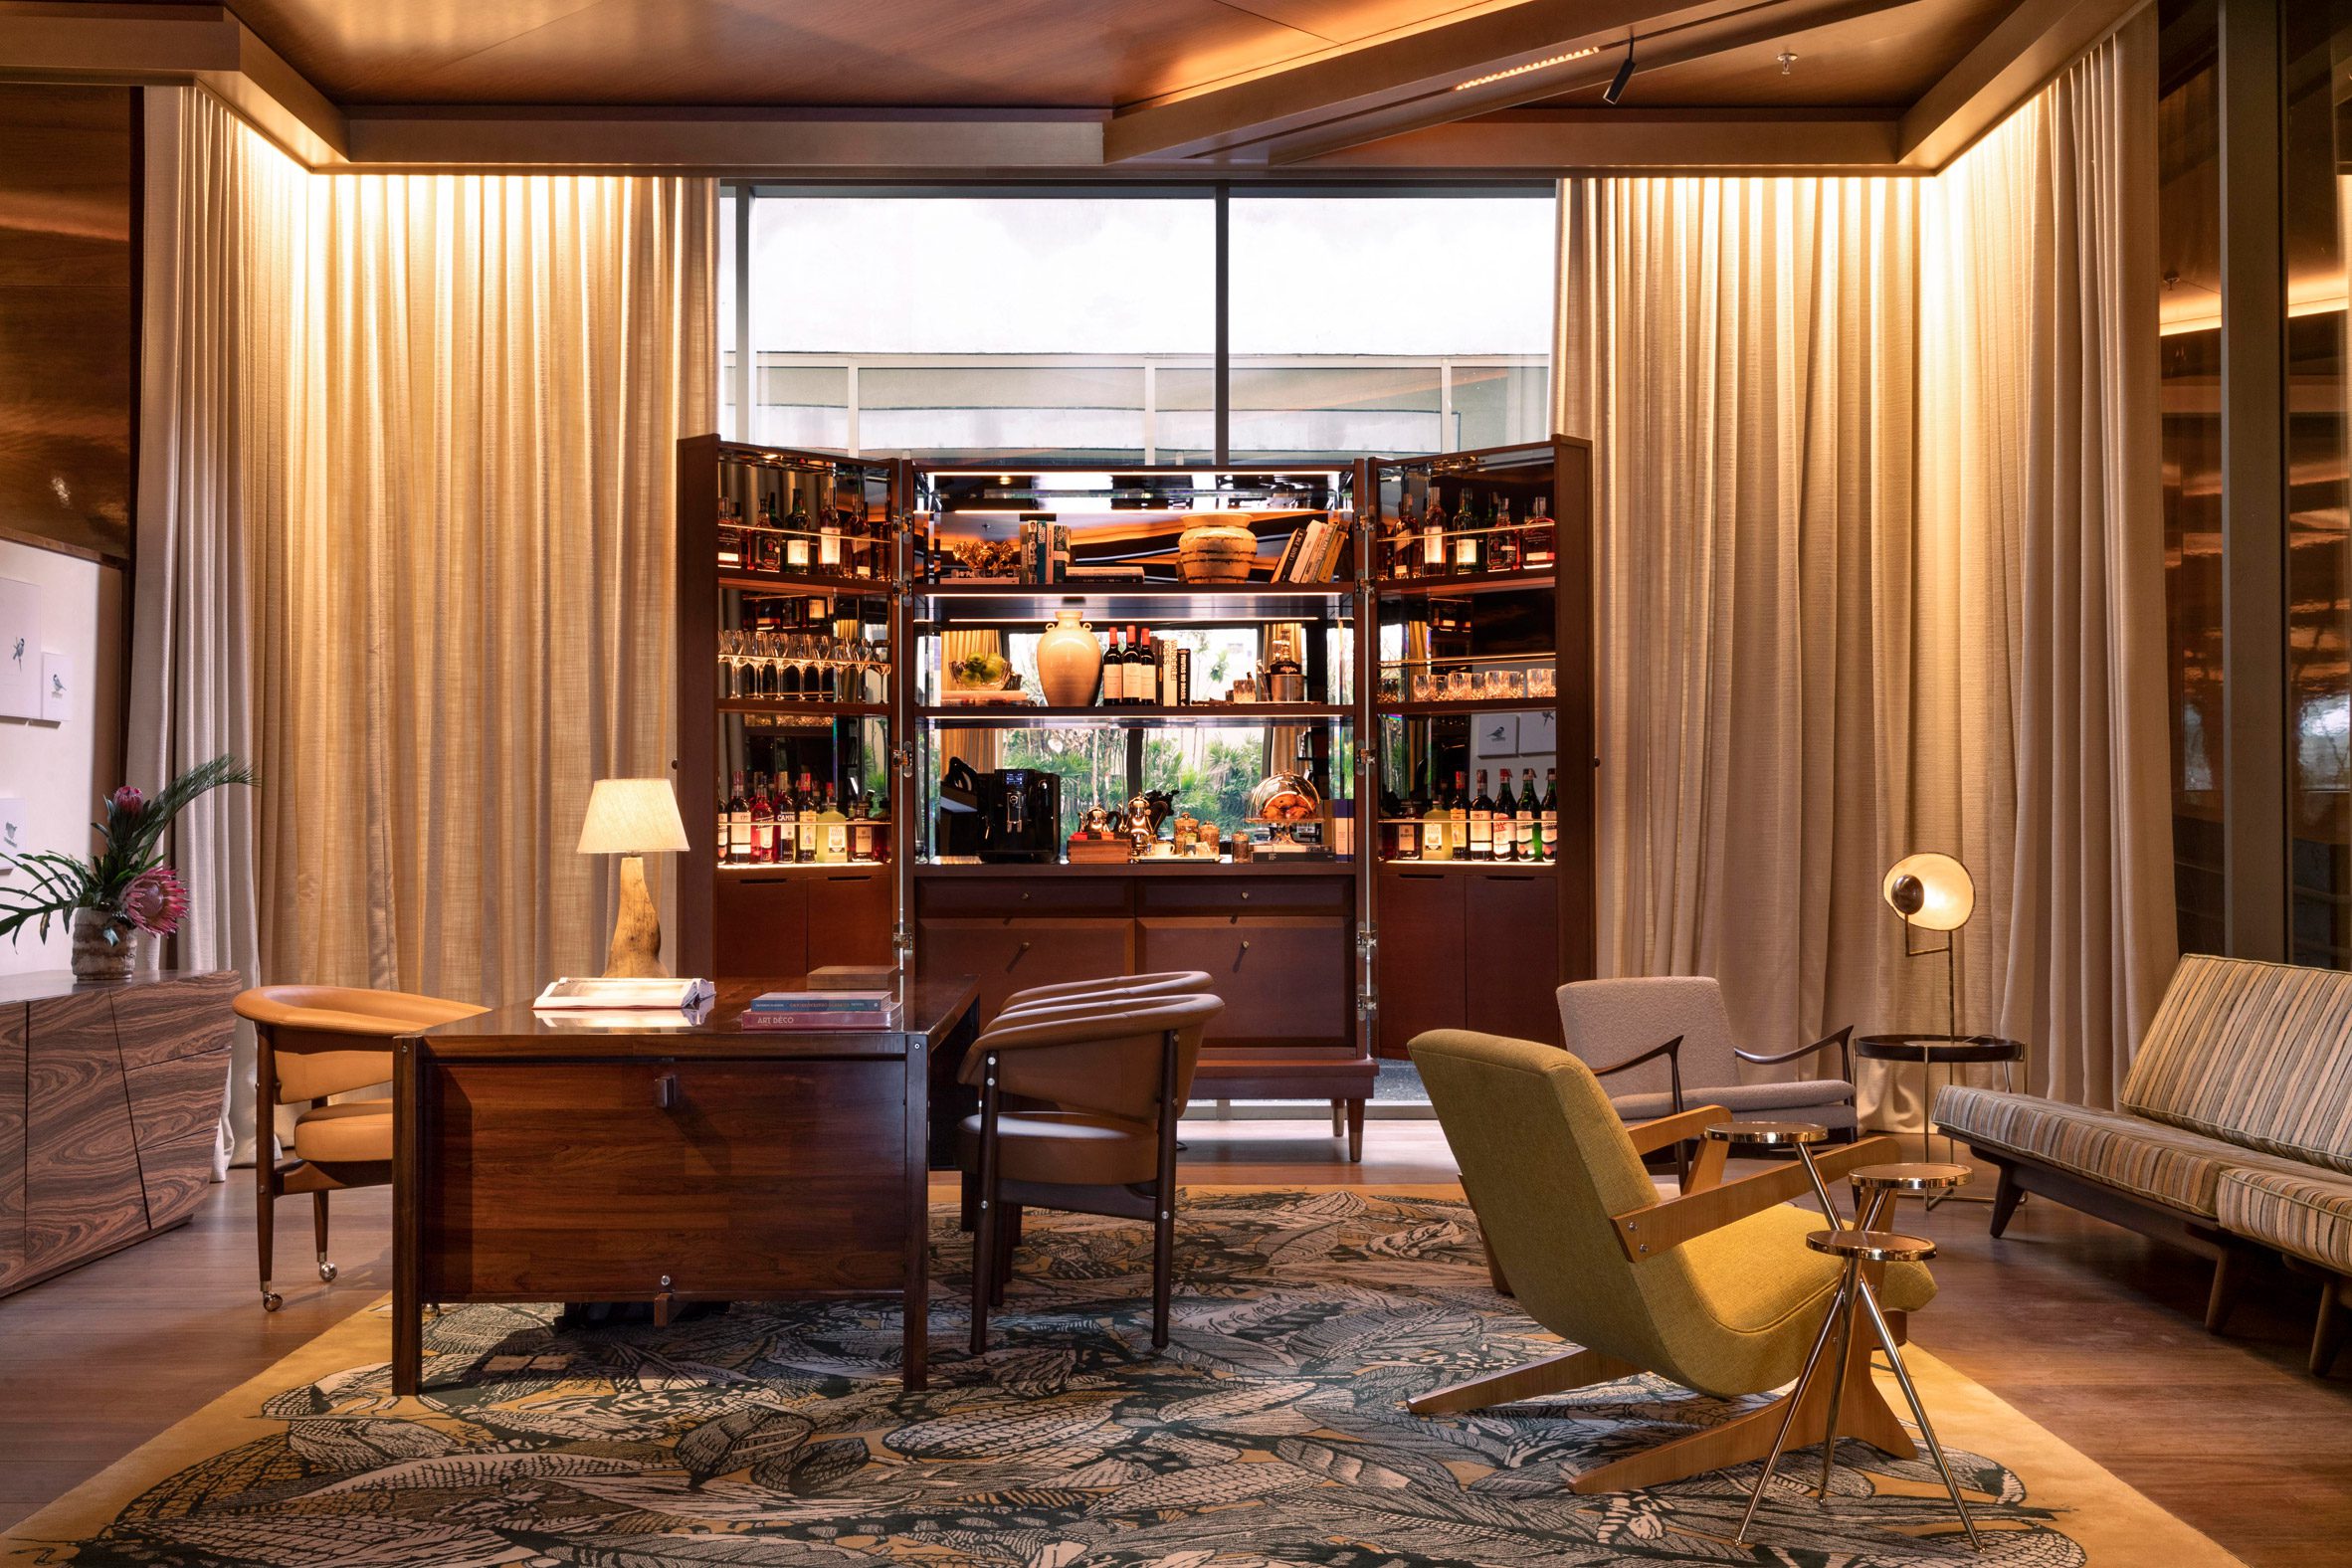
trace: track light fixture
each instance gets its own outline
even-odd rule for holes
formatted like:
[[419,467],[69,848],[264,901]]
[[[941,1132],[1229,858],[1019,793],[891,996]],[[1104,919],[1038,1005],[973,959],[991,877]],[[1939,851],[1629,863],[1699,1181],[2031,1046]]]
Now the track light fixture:
[[1633,40],[1629,37],[1624,60],[1610,85],[1603,94],[1605,102],[1613,106],[1618,104],[1635,72],[1636,67]]

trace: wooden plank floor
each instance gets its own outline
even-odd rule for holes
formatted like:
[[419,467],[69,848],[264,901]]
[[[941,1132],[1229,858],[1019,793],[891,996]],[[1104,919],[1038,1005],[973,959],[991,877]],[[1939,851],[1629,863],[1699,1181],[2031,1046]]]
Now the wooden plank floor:
[[[1947,1204],[1930,1217],[1906,1206],[1901,1222],[1938,1240],[1940,1297],[1913,1320],[1918,1342],[2258,1568],[2352,1568],[2352,1375],[2316,1382],[2302,1371],[2317,1287],[2277,1270],[2259,1275],[2226,1338],[2203,1332],[2204,1266],[2135,1236],[2036,1199],[1998,1244],[1987,1237],[1982,1205]],[[263,1314],[254,1277],[250,1183],[244,1174],[210,1192],[187,1228],[0,1301],[0,1528],[9,1525],[390,1288],[389,1196],[381,1189],[336,1199],[338,1283],[321,1288],[309,1274],[306,1204],[285,1202],[279,1227],[285,1311]],[[1367,1126],[1367,1163],[1345,1166],[1323,1123],[1186,1120],[1184,1180],[1271,1186],[1389,1185],[1453,1181],[1456,1167],[1435,1122],[1375,1121]]]

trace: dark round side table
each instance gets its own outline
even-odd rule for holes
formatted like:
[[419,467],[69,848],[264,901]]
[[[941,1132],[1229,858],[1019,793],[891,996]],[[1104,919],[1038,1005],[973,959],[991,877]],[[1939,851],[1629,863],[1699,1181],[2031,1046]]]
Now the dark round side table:
[[[1954,1036],[1942,1033],[1908,1032],[1860,1036],[1853,1043],[1856,1059],[1921,1067],[1922,1117],[1922,1151],[1932,1157],[1931,1139],[1935,1134],[1932,1106],[1935,1069],[1944,1069],[1944,1085],[1954,1083],[1962,1067],[1997,1064],[2003,1067],[2003,1090],[2013,1092],[2019,1068],[2027,1059],[2027,1047],[2023,1042],[1987,1035]],[[1954,1196],[1966,1201],[1991,1201],[1973,1194],[1943,1193],[1930,1200],[1930,1206]],[[1945,1160],[1957,1163],[1957,1141],[1946,1133]]]

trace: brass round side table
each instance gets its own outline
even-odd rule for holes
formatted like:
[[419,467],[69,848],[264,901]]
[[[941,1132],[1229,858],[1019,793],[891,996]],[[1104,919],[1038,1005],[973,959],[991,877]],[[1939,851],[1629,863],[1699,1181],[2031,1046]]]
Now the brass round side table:
[[[1914,1032],[1865,1035],[1856,1038],[1852,1046],[1857,1060],[1916,1066],[1921,1070],[1922,1121],[1922,1152],[1933,1160],[1932,1140],[1937,1131],[1932,1112],[1936,1068],[1942,1068],[1945,1087],[1957,1081],[1959,1070],[1966,1066],[2001,1065],[2003,1091],[2014,1091],[2020,1066],[2026,1062],[2029,1051],[2023,1042],[1990,1035],[1956,1035]],[[1958,1164],[1957,1141],[1946,1132],[1944,1161]],[[1947,1190],[1929,1195],[1926,1200],[1930,1209],[1956,1195]]]
[[1812,1157],[1811,1145],[1828,1140],[1827,1128],[1808,1123],[1730,1122],[1705,1128],[1708,1139],[1760,1147],[1795,1146],[1832,1228],[1807,1235],[1807,1248],[1843,1260],[1842,1274],[1733,1539],[1742,1546],[1812,1383],[1821,1373],[1834,1334],[1838,1349],[1828,1364],[1832,1380],[1822,1442],[1823,1459],[1820,1491],[1826,1498],[1836,1460],[1840,1403],[1857,1318],[1865,1312],[1961,1520],[1972,1549],[1982,1549],[1978,1534],[1863,1267],[1933,1259],[1936,1245],[1926,1239],[1870,1228],[1902,1192],[1927,1198],[1965,1184],[1971,1173],[1960,1165],[1896,1164],[1862,1167],[1851,1174],[1858,1195],[1856,1223],[1845,1224]]

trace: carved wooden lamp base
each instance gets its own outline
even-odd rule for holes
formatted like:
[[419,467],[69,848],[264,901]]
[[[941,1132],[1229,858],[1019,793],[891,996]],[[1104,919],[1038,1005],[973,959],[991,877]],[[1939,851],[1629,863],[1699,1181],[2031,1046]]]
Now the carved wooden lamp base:
[[621,859],[619,906],[607,958],[606,977],[661,977],[670,973],[660,960],[661,936],[658,913],[649,892],[642,855],[626,855]]

